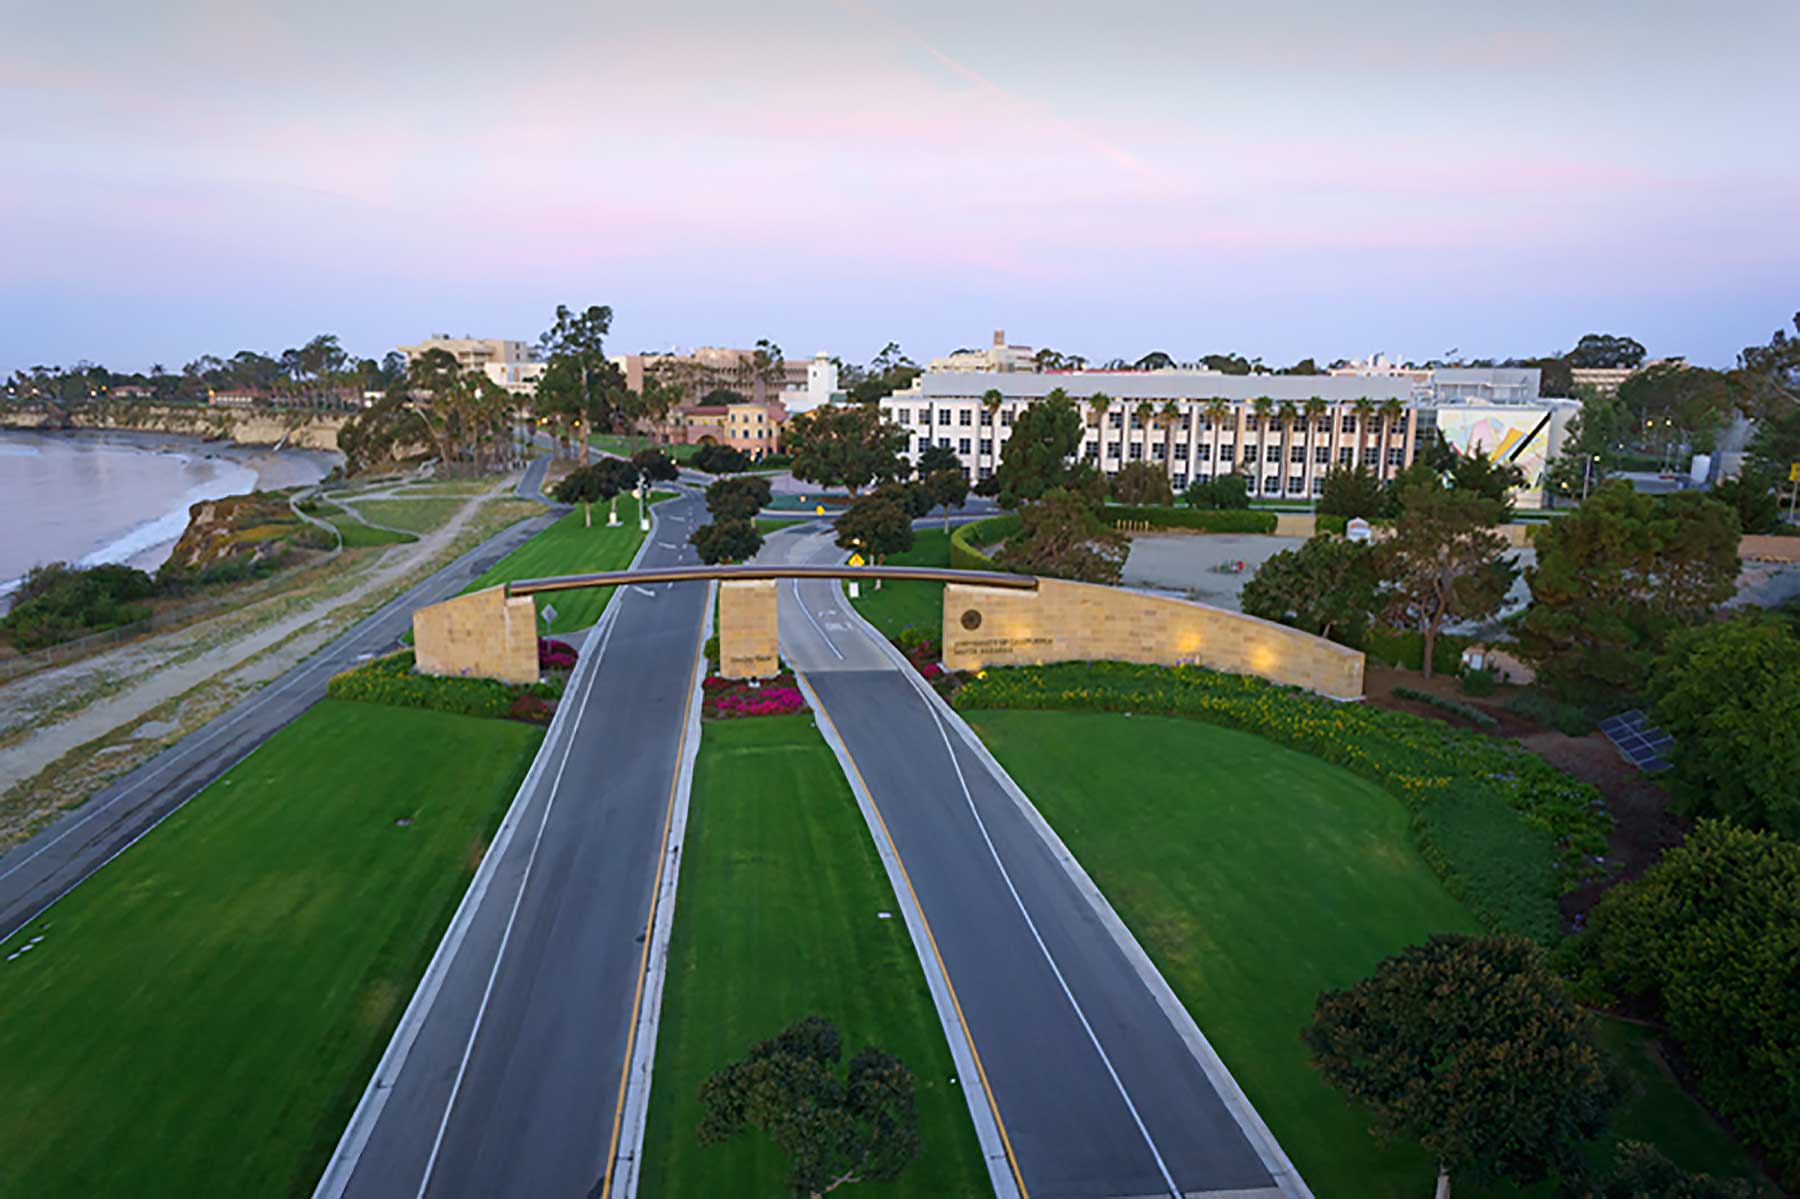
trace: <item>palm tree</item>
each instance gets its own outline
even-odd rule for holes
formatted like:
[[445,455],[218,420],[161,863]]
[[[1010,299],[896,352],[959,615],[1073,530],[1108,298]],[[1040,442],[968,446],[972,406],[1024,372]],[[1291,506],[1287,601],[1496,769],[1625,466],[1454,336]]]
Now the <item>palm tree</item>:
[[1353,465],[1360,467],[1363,463],[1367,429],[1375,410],[1374,402],[1366,397],[1356,399],[1353,405],[1357,426],[1357,451]]
[[[990,448],[988,465],[992,467],[997,463],[998,426],[999,422],[998,415],[1004,401],[1002,393],[996,388],[989,388],[982,395],[982,406],[987,416],[988,424],[986,439]],[[978,454],[976,466],[982,465]],[[946,508],[946,522],[948,519],[948,508]],[[979,439],[976,446],[979,450]]]
[[1382,420],[1382,445],[1379,464],[1381,470],[1385,471],[1388,455],[1388,444],[1392,428],[1404,413],[1404,405],[1396,398],[1391,397],[1381,403],[1379,410]]
[[1182,415],[1182,408],[1174,399],[1164,401],[1159,414],[1159,418],[1165,432],[1164,444],[1165,450],[1165,471],[1173,475],[1174,457],[1172,450],[1174,431]]
[[[1330,407],[1322,397],[1314,396],[1304,401],[1303,410],[1310,438],[1318,436],[1318,426],[1325,421]],[[1316,452],[1309,452],[1305,472],[1308,477],[1308,486],[1310,490],[1311,476],[1321,473],[1318,469],[1317,456]],[[1327,422],[1325,444],[1329,447],[1331,427]],[[1313,448],[1309,439],[1309,449]]]
[[1224,423],[1233,413],[1233,405],[1226,399],[1215,396],[1207,401],[1204,409],[1206,417],[1211,426],[1211,463],[1208,474],[1216,474],[1219,457],[1219,447]]
[[1100,428],[1104,417],[1112,402],[1111,397],[1102,392],[1096,392],[1087,401],[1090,412],[1090,426]]
[[1141,432],[1142,458],[1147,461],[1149,457],[1150,428],[1155,414],[1155,406],[1150,400],[1140,400],[1135,407],[1133,414],[1136,422]]
[[1281,489],[1283,496],[1287,491],[1287,480],[1289,473],[1289,463],[1295,423],[1300,417],[1300,408],[1292,400],[1284,400],[1278,406],[1277,417],[1282,425],[1281,459],[1279,465],[1278,477],[1282,480]]

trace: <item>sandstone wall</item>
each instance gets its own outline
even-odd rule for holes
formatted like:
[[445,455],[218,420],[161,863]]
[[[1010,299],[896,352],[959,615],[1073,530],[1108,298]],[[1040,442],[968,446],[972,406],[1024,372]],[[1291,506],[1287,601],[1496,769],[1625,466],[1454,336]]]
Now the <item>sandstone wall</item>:
[[494,678],[512,684],[530,684],[538,681],[536,606],[530,597],[506,597],[504,586],[495,586],[415,610],[413,620],[416,669],[427,674]]
[[763,678],[773,676],[779,672],[777,584],[775,580],[722,581],[719,594],[720,673],[726,678]]
[[1350,699],[1363,695],[1363,653],[1285,626],[1201,604],[1096,585],[1044,579],[1036,592],[951,584],[945,586],[942,630],[944,663],[953,670],[973,670],[992,665],[1034,665],[1060,661],[1117,660],[1166,665],[1195,664],[1230,672],[1256,675],[1278,683],[1304,687],[1335,698]]

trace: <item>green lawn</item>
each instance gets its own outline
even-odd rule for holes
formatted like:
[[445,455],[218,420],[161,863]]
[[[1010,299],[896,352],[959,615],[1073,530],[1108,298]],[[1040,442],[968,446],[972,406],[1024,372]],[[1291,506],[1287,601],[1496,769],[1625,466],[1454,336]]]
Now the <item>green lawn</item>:
[[[1347,985],[1366,975],[1379,959],[1436,931],[1476,931],[1475,921],[1443,888],[1410,844],[1405,810],[1381,788],[1333,765],[1237,731],[1177,718],[1107,713],[984,710],[967,714],[980,735],[1084,865],[1182,1000],[1317,1195],[1414,1196],[1430,1188],[1434,1167],[1415,1146],[1384,1147],[1367,1135],[1367,1120],[1316,1077],[1298,1036],[1319,991]],[[1655,1138],[1675,1159],[1696,1169],[1741,1170],[1744,1158],[1705,1123],[1704,1114],[1663,1076],[1637,1070],[1644,1091],[1620,1116],[1625,1134]],[[1658,1130],[1675,1125],[1694,1131],[1693,1137],[1665,1138]]]
[[796,519],[759,518],[755,519],[754,526],[759,533],[767,534],[785,528],[807,523],[805,518]]
[[[879,630],[891,638],[910,625],[924,629],[936,640],[941,633],[943,583],[887,580],[879,590],[866,583],[860,588],[861,594],[853,603],[856,609]],[[912,550],[888,557],[887,565],[948,566],[949,536],[941,529],[915,529],[915,541]]]
[[[607,504],[594,504],[591,528],[584,523],[584,513],[579,506],[494,565],[466,588],[465,592],[519,579],[623,569],[628,567],[645,535],[639,531],[636,497],[629,493],[618,496],[619,527],[607,527]],[[540,632],[561,633],[589,627],[598,621],[614,589],[596,588],[537,596]],[[546,626],[540,616],[547,604],[556,610],[555,619]],[[653,492],[652,503],[661,497]]]
[[466,501],[455,498],[433,498],[435,499],[371,500],[355,502],[356,510],[368,520],[377,524],[419,533],[429,532],[445,524]]
[[871,1043],[898,1055],[916,1075],[922,1154],[894,1184],[852,1187],[856,1196],[975,1196],[991,1190],[949,1052],[892,890],[841,770],[807,714],[708,723],[699,751],[659,1034],[640,1194],[647,1199],[770,1197],[784,1194],[785,1161],[765,1137],[749,1133],[729,1145],[701,1148],[693,1132],[700,1118],[697,1090],[704,1077],[801,1017],[817,1013],[834,1021],[844,1039],[846,1058]]
[[327,700],[316,705],[4,947],[2,957],[41,933],[32,952],[0,967],[0,1061],[4,1061],[5,1101],[0,1106],[0,1193],[44,1199],[95,1195],[257,1197],[309,1194],[543,735],[525,724]]
[[683,462],[692,457],[701,447],[697,445],[655,445],[650,438],[638,436],[630,437],[613,434],[594,434],[589,437],[589,445],[611,453],[629,456],[648,448],[656,448],[677,462]]

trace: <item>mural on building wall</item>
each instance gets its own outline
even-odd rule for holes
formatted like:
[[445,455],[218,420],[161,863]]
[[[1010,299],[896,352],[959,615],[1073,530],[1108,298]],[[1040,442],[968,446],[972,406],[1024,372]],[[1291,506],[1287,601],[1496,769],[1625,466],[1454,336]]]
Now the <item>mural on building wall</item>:
[[1447,406],[1437,411],[1437,427],[1446,442],[1461,455],[1478,450],[1493,460],[1510,461],[1523,472],[1527,489],[1535,488],[1542,478],[1549,456],[1551,426],[1541,409],[1523,408],[1515,412],[1486,409],[1466,410]]

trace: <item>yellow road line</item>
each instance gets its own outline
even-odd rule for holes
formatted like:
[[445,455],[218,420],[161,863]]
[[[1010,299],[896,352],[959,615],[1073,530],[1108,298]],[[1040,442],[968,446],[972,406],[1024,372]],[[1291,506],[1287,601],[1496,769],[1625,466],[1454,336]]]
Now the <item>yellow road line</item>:
[[651,901],[643,938],[643,945],[621,1073],[618,1093],[600,1199],[610,1199],[622,1126],[622,1120],[637,1028],[645,985],[653,929],[667,856],[667,851],[686,741],[688,714],[691,707],[699,657],[704,650],[706,625],[703,609],[686,695],[681,710],[681,731],[678,738],[656,873],[651,892]]
[[927,918],[919,901],[901,856],[873,794],[862,774],[847,743],[838,732],[817,691],[812,692],[819,705],[819,714],[830,728],[834,739],[843,747],[844,755],[869,802],[900,871],[914,909],[918,914],[972,1055],[983,1091],[998,1129],[1010,1168],[1023,1199],[1029,1198],[1008,1134],[974,1040]]

